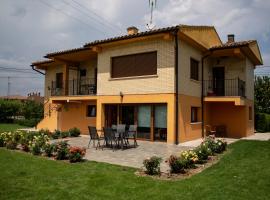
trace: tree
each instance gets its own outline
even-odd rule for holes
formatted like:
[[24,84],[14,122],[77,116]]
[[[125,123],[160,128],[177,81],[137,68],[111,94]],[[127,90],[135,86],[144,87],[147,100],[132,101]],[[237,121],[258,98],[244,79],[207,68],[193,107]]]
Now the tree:
[[8,100],[0,99],[0,122],[5,122],[12,121],[12,119],[14,116],[18,116],[21,111],[22,105],[23,104],[19,101],[13,100]]
[[33,101],[26,101],[23,105],[22,111],[22,115],[26,118],[24,119],[37,119],[39,120],[43,118],[43,105],[41,103],[37,103]]
[[270,77],[264,76],[265,77],[256,76],[255,79],[254,89],[255,101],[255,112],[258,113],[266,113],[270,114]]

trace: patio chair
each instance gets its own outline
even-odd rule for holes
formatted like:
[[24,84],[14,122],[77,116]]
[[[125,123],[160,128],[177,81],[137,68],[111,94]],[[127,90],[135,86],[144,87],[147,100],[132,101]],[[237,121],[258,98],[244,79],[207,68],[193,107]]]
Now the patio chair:
[[214,125],[213,127],[210,125],[205,125],[205,130],[206,136],[213,135],[215,136],[216,134],[216,128]]
[[126,137],[128,145],[129,143],[128,139],[133,139],[134,141],[134,146],[135,148],[138,144],[137,143],[137,139],[136,141],[137,137],[137,125],[129,125],[129,127]]
[[104,146],[106,142],[107,145],[110,145],[113,149],[114,152],[115,147],[117,144],[117,138],[116,140],[115,134],[112,128],[106,127],[107,128],[103,127],[104,135]]
[[124,124],[118,124],[117,127],[116,132],[118,133],[116,133],[118,137],[118,145],[120,141],[121,143],[121,148],[123,144],[124,142],[127,147],[126,131],[126,125]]
[[[97,132],[96,127],[88,126],[90,138],[88,145],[88,149],[92,140],[93,142],[93,147],[96,147],[96,149],[99,147],[101,147],[103,151],[103,146],[102,148],[100,144],[100,140],[104,139],[104,138],[99,136]],[[95,141],[97,141],[97,146],[95,146]]]

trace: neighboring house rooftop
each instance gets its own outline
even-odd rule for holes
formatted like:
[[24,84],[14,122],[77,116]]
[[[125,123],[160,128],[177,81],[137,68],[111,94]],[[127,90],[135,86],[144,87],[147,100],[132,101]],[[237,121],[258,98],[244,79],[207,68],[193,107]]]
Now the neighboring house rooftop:
[[0,99],[4,99],[17,100],[27,100],[27,97],[26,96],[18,95],[10,95],[8,96],[0,96]]

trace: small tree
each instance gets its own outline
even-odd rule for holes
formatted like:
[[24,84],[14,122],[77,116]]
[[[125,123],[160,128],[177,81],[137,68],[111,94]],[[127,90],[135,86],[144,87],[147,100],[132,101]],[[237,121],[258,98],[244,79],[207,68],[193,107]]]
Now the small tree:
[[256,76],[255,79],[254,89],[255,101],[255,112],[258,113],[266,113],[270,114],[270,77],[264,76],[265,77]]
[[0,121],[3,122],[11,121],[12,118],[16,116],[18,116],[21,111],[22,107],[22,103],[20,101],[12,100],[8,100],[0,99]]

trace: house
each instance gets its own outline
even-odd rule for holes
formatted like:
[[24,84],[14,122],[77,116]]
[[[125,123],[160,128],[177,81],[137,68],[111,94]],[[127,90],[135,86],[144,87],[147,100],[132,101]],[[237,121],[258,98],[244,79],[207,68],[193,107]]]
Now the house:
[[127,35],[90,42],[79,48],[50,53],[45,56],[46,60],[32,63],[32,69],[45,71],[45,86],[44,119],[38,124],[38,128],[47,128],[52,131],[56,129],[65,130],[74,127],[79,127],[84,134],[88,134],[87,125],[95,126],[100,130],[104,127],[119,123],[126,124],[138,124],[138,138],[153,141],[164,141],[170,143],[177,143],[192,140],[202,137],[207,129],[219,128],[221,133],[228,137],[240,138],[254,133],[254,68],[262,63],[259,47],[255,40],[241,41],[235,41],[234,35],[228,35],[228,41],[222,42],[214,27],[210,26],[199,26],[179,25],[170,27],[157,29],[141,32],[135,27],[129,27]]

